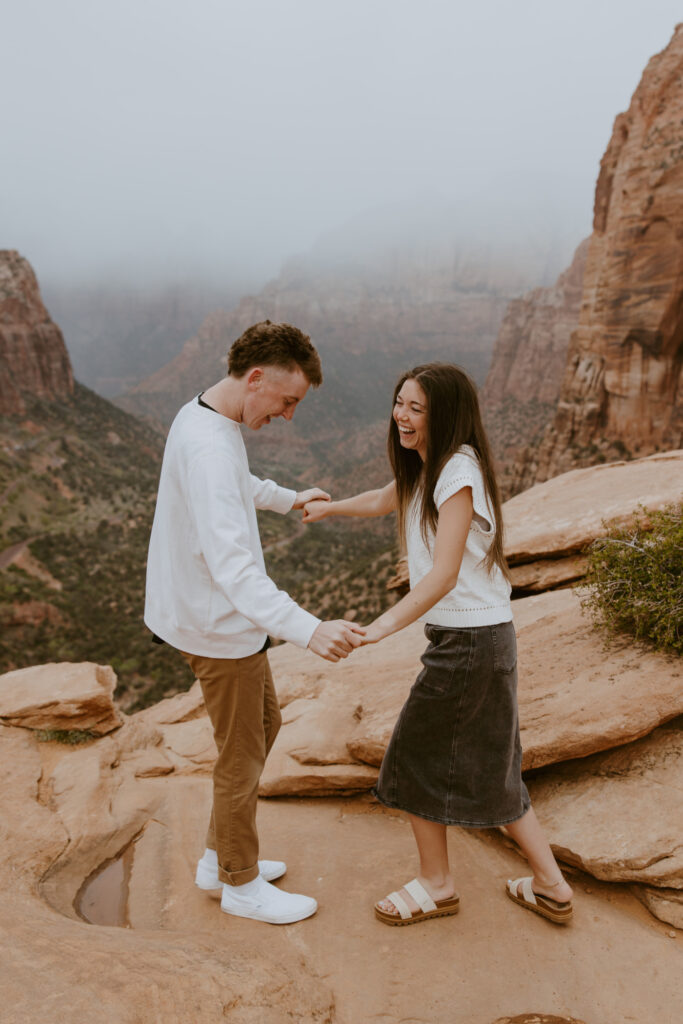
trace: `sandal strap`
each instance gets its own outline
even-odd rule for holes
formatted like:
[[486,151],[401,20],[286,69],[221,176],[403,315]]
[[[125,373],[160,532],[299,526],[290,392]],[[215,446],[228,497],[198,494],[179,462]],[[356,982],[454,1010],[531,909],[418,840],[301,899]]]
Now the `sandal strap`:
[[522,895],[525,901],[534,905],[537,904],[536,896],[532,888],[532,876],[522,877],[515,880],[508,880],[508,888],[511,895],[518,896],[519,885],[522,884]]
[[437,909],[436,904],[420,882],[415,878],[404,885],[405,891],[411,896],[421,909],[425,913],[433,911]]
[[387,897],[393,904],[399,912],[402,919],[406,920],[412,918],[412,913],[408,905],[399,892],[394,891]]

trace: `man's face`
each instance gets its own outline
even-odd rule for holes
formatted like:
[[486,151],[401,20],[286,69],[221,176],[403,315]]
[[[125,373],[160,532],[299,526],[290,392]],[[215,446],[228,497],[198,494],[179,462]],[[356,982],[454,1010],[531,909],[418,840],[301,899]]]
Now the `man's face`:
[[306,395],[309,385],[307,378],[298,367],[292,370],[276,366],[252,367],[247,373],[247,389],[243,409],[242,422],[252,429],[257,430],[274,418],[281,416],[290,421],[298,404]]

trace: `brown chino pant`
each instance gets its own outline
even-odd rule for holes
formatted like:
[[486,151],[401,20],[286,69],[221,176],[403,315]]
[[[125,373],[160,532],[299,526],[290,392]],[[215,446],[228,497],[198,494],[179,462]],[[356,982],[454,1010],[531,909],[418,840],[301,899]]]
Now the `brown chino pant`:
[[255,821],[259,782],[266,759],[281,726],[281,716],[266,652],[237,659],[210,658],[181,652],[200,683],[208,715],[212,724],[218,753],[213,772],[213,805],[205,846],[217,851],[219,880],[230,885],[242,885],[257,877],[259,844]]

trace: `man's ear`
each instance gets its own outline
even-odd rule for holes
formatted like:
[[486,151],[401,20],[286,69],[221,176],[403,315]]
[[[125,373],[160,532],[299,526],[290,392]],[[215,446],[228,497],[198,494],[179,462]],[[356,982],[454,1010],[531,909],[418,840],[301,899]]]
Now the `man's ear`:
[[264,375],[262,367],[253,367],[247,372],[246,379],[247,385],[250,390],[258,390],[262,384]]

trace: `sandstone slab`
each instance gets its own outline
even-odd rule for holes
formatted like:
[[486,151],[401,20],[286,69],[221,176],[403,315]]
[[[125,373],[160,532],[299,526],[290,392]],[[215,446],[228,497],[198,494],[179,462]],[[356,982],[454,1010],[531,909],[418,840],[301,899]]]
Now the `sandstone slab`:
[[578,581],[586,575],[588,563],[586,556],[576,555],[554,559],[541,559],[533,562],[511,566],[510,571],[513,592],[541,592]]
[[607,532],[606,522],[627,525],[642,504],[654,510],[680,500],[683,475],[683,450],[660,453],[628,462],[616,462],[568,472],[536,485],[508,500],[502,508],[506,525],[505,552],[511,565],[579,554],[593,541]]
[[[649,733],[659,725],[683,713],[683,694],[680,659],[631,643],[627,638],[612,641],[607,645],[603,635],[594,629],[590,617],[581,608],[579,591],[571,590],[543,595],[547,615],[518,630],[520,722],[524,770],[592,754],[628,743]],[[560,592],[566,596],[555,603]]]
[[170,761],[178,772],[185,773],[202,772],[211,773],[216,756],[216,748],[211,724],[207,716],[186,721],[161,726],[164,738],[165,751]]
[[654,916],[660,920],[673,926],[679,930],[683,930],[683,891],[669,888],[655,888],[647,886],[633,886],[637,896]]
[[171,724],[188,721],[201,717],[206,716],[206,710],[200,685],[197,679],[188,691],[165,699],[139,712],[137,717],[156,724]]
[[354,794],[364,792],[372,788],[377,780],[377,769],[359,763],[327,765],[316,765],[302,764],[284,751],[273,750],[269,756],[259,787],[259,795],[264,797],[299,796],[313,796],[324,797]]
[[638,882],[659,888],[683,891],[683,719],[678,719],[633,744],[544,772],[528,782],[533,803],[554,850],[566,862],[577,865],[597,878],[609,881]]
[[87,662],[79,664],[61,663],[41,665],[12,671],[0,676],[0,720],[6,724],[38,730],[86,730],[98,734],[104,734],[120,727],[123,720],[113,703],[112,697],[116,684],[116,676],[111,667]]

